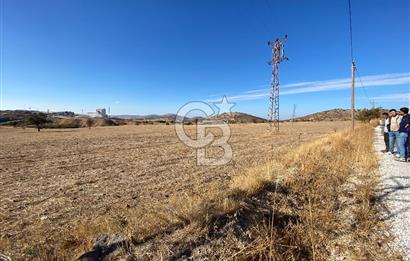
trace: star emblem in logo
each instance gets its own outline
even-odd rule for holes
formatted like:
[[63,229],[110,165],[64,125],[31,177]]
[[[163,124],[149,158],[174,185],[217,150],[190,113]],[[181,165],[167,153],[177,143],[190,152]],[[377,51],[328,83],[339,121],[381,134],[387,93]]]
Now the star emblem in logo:
[[231,113],[231,109],[237,104],[229,102],[226,96],[223,96],[221,102],[217,102],[213,103],[218,109],[217,116],[218,116],[224,113]]

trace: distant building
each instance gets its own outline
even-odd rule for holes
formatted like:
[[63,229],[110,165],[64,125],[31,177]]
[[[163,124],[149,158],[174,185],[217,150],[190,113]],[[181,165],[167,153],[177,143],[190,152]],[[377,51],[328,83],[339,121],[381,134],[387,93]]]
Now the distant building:
[[97,108],[95,112],[91,112],[87,113],[88,115],[88,116],[96,118],[107,118],[106,109],[104,108]]
[[105,118],[107,117],[106,110],[105,108],[98,108],[100,109],[96,109],[97,118],[98,117]]

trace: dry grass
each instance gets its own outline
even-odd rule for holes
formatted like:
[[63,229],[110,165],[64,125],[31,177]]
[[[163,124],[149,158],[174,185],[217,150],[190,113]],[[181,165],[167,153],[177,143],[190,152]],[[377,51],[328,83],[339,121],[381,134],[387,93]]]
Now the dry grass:
[[260,257],[271,259],[293,259],[308,258],[314,260],[326,260],[338,257],[344,257],[350,260],[355,259],[387,260],[389,256],[388,245],[389,239],[384,235],[385,230],[384,226],[379,220],[377,209],[374,203],[377,180],[376,168],[377,163],[372,146],[372,130],[369,126],[357,129],[354,133],[335,134],[303,146],[280,157],[279,161],[288,173],[282,183],[282,190],[287,191],[278,196],[279,203],[275,206],[277,212],[293,215],[296,222],[290,222],[283,228],[279,230],[275,227],[271,227],[267,230],[274,230],[267,236],[264,228],[258,230],[266,240],[258,241],[258,244],[242,254],[243,257],[251,258]]
[[[117,210],[116,214],[91,220],[86,218],[64,232],[59,239],[46,239],[39,234],[38,243],[29,247],[24,256],[40,260],[51,259],[70,260],[91,247],[93,239],[100,233],[121,233],[128,237],[133,247],[127,254],[137,258],[172,259],[188,255],[198,258],[247,260],[252,259],[287,260],[298,260],[302,259],[323,260],[347,258],[349,260],[392,260],[401,258],[392,254],[389,249],[390,239],[387,235],[388,228],[379,220],[375,191],[378,182],[377,163],[372,146],[372,130],[370,126],[363,126],[352,132],[336,133],[275,155],[275,159],[265,165],[250,168],[239,175],[234,176],[228,188],[216,181],[209,184],[206,191],[181,195],[171,195],[167,204],[143,204],[136,208]],[[0,242],[1,246],[7,247],[7,242]]]
[[[153,245],[150,251],[155,252],[157,258],[162,257],[177,258],[176,252],[193,255],[198,258],[207,257],[213,259],[298,260],[302,259],[323,260],[346,258],[350,260],[400,260],[399,256],[392,254],[389,248],[390,239],[387,235],[387,228],[379,219],[379,213],[375,201],[376,186],[378,181],[377,171],[377,161],[372,148],[372,130],[368,125],[357,129],[354,133],[349,132],[336,134],[301,146],[277,157],[274,162],[262,167],[253,168],[233,180],[230,190],[222,192],[217,189],[202,197],[179,199],[173,207],[176,219],[184,225],[195,223],[196,232],[189,232],[198,236],[193,241],[183,244],[184,238],[177,238],[177,234],[165,237],[160,234],[158,241],[169,246],[156,249]],[[232,232],[232,223],[240,226],[244,233]],[[215,225],[221,235],[213,237]],[[206,256],[200,256],[204,248],[208,250]],[[257,215],[271,209],[268,215]],[[140,257],[146,255],[137,251],[136,256]],[[251,197],[258,198],[263,204],[258,203]],[[175,245],[183,248],[175,250]],[[249,219],[252,215],[257,217]]]
[[[275,161],[261,167],[255,167],[234,178],[229,190],[221,190],[216,183],[205,195],[172,198],[168,209],[155,208],[151,211],[127,214],[127,231],[136,246],[135,255],[156,258],[163,257],[176,258],[184,252],[201,259],[201,252],[195,249],[208,249],[206,256],[212,259],[239,259],[298,260],[306,258],[313,260],[325,260],[343,258],[350,260],[384,260],[401,259],[389,251],[389,239],[386,233],[387,229],[383,223],[379,221],[379,214],[375,202],[375,194],[377,182],[377,162],[372,150],[372,128],[362,126],[353,133],[339,133],[304,145],[276,157]],[[178,230],[185,230],[196,236],[187,243],[186,233],[182,233],[185,237],[178,237]],[[139,252],[138,245],[142,243],[146,244],[153,240],[152,247]],[[241,227],[244,233],[232,231],[233,223]],[[160,248],[154,247],[159,241],[164,245]],[[165,237],[163,231],[167,231],[171,234]],[[215,236],[215,229],[221,235]],[[249,198],[259,198],[261,202]]]
[[[76,256],[84,249],[89,248],[89,241],[95,239],[96,229],[90,229],[88,237],[83,239],[84,243],[71,240],[70,230],[83,222],[102,223],[110,222],[115,224],[100,230],[108,232],[113,231],[123,232],[128,235],[134,234],[133,238],[142,239],[163,230],[167,223],[178,223],[179,228],[193,219],[187,214],[180,214],[188,211],[189,205],[180,204],[180,199],[190,202],[196,206],[195,200],[215,191],[226,191],[230,184],[230,180],[245,169],[262,164],[267,161],[266,155],[271,151],[273,143],[276,147],[289,146],[298,142],[296,131],[302,133],[301,142],[315,139],[333,131],[334,127],[341,130],[349,125],[345,122],[320,122],[316,123],[282,124],[283,133],[272,139],[265,124],[235,124],[231,126],[232,134],[230,141],[234,152],[234,160],[228,165],[217,167],[196,166],[195,150],[188,148],[177,139],[173,126],[159,125],[106,127],[69,129],[43,129],[39,134],[35,129],[4,128],[0,127],[0,135],[2,139],[0,146],[0,239],[13,242],[11,249],[1,248],[0,252],[17,258],[28,253],[37,253],[33,249],[35,244],[46,245],[60,249],[60,245],[66,247],[69,255]],[[235,200],[223,200],[224,209],[231,208]],[[195,126],[187,126],[188,132],[193,132]],[[137,216],[136,221],[132,221],[131,215]],[[205,199],[203,205],[210,205]],[[143,224],[133,226],[133,222]],[[67,245],[60,241],[69,241]],[[176,210],[171,207],[177,205]]]

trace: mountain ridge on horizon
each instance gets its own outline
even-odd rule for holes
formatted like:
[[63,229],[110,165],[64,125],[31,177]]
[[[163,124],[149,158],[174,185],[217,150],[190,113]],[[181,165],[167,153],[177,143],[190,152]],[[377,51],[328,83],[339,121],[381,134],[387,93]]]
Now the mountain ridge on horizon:
[[[330,109],[296,117],[292,120],[297,121],[324,121],[328,120],[332,121],[339,120],[350,120],[350,109],[336,108],[334,109]],[[266,118],[256,116],[248,113],[240,112],[232,112],[228,113],[223,113],[220,115],[207,117],[197,116],[186,116],[187,121],[211,119],[218,119],[229,122],[267,122]],[[127,120],[135,120],[164,121],[174,121],[178,115],[171,113],[167,113],[165,114],[149,114],[145,115],[133,114],[127,114],[109,115],[109,118]],[[8,119],[21,119],[31,113],[40,112],[33,110],[2,110],[0,113],[0,122],[4,122]],[[61,112],[52,112],[53,115],[65,115],[68,117],[72,116],[83,117],[87,117],[87,115],[74,113],[69,111],[63,111]],[[282,121],[291,121],[292,118],[281,120]]]

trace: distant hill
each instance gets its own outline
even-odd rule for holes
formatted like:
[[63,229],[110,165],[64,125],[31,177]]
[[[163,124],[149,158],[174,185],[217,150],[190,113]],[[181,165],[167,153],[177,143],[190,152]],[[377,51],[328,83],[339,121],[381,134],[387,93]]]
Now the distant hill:
[[[4,123],[13,122],[20,122],[22,121],[31,115],[38,113],[39,113],[39,111],[29,110],[4,110],[0,111],[0,124]],[[58,116],[65,117],[73,117],[75,116],[74,112],[68,111],[62,111],[60,112],[52,112],[47,114],[51,116],[52,117],[60,117]]]
[[4,123],[16,121],[21,121],[32,114],[33,114],[33,111],[19,110],[2,110],[4,111],[0,111],[0,123]]
[[[216,119],[231,123],[257,123],[266,122],[266,120],[255,116],[244,113],[236,112],[230,113],[224,113],[218,116],[209,117],[209,120]],[[174,114],[168,114],[160,115],[153,114],[149,115],[114,115],[115,118],[131,120],[142,121],[140,120],[149,121],[166,121],[171,122],[175,121],[176,115]],[[197,120],[201,122],[207,119],[197,116],[195,117],[186,117],[184,121],[189,122],[193,122]]]
[[221,115],[217,116],[210,117],[210,119],[216,119],[221,120],[225,122],[232,123],[262,123],[267,121],[268,120],[258,117],[249,114],[238,112],[233,112],[231,113],[222,113]]
[[328,110],[311,114],[295,118],[295,121],[341,121],[350,120],[351,118],[351,113],[350,109],[342,109],[338,108],[336,109]]
[[[66,111],[58,112],[46,113],[50,122],[44,124],[44,128],[74,128],[87,127],[86,120],[87,122],[88,117],[79,116],[74,114],[74,112]],[[31,115],[39,113],[39,111],[19,110],[4,110],[0,112],[0,126],[13,126],[17,127],[26,126],[26,119]],[[128,120],[111,118],[94,118],[94,122],[93,126],[115,126],[128,124]]]
[[142,115],[115,115],[111,117],[122,119],[131,120],[146,120],[165,121],[174,121],[176,116],[176,114],[172,114],[168,113],[170,114],[156,115],[158,114]]
[[[97,120],[95,125],[100,126],[120,125],[132,122],[142,124],[167,123],[172,123],[175,121],[176,115],[170,113],[161,115],[154,114],[146,115],[112,115],[107,122]],[[295,118],[295,121],[341,121],[350,120],[350,109],[342,109],[338,108],[315,113]],[[65,111],[63,112],[56,112],[47,114],[52,117],[55,125],[68,126],[85,126],[85,120],[87,117],[83,115],[76,115],[72,112]],[[248,114],[239,112],[233,112],[231,113],[224,113],[218,116],[209,117],[208,120],[221,120],[228,123],[262,123],[268,120]],[[14,122],[23,122],[25,118],[34,113],[38,113],[37,111],[17,110],[7,110],[5,111],[0,111],[0,125],[10,125]],[[193,122],[197,121],[202,122],[208,119],[201,117],[188,117],[183,120],[186,122]]]

